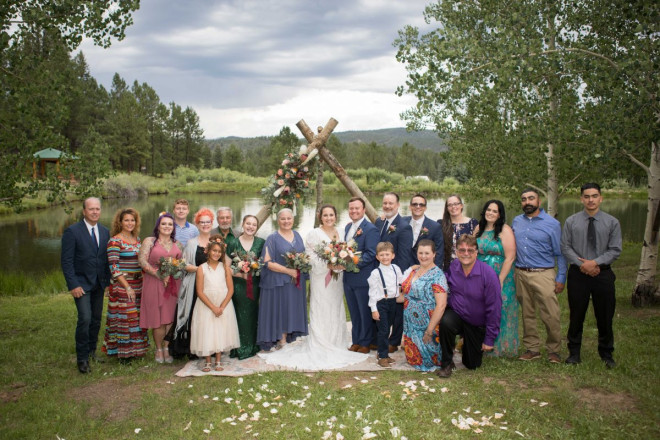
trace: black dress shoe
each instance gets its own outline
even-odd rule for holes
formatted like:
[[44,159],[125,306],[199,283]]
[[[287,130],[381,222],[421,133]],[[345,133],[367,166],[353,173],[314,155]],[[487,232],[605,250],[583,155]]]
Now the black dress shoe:
[[98,363],[104,363],[107,361],[101,357],[97,357],[95,353],[96,352],[93,352],[89,354],[89,360]]
[[436,375],[439,377],[443,378],[447,378],[451,377],[453,370],[456,368],[454,362],[452,362],[448,365],[438,370],[436,370]]
[[603,360],[607,369],[612,369],[616,367],[616,363],[613,358],[604,358]]
[[573,354],[569,356],[565,361],[566,364],[576,365],[582,362],[579,354]]
[[77,364],[79,372],[83,374],[86,374],[91,372],[91,369],[87,360],[83,361],[78,361]]

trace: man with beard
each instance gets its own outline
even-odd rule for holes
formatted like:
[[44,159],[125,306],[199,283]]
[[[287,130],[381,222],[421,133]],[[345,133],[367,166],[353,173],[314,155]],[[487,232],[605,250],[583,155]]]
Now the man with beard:
[[[547,332],[546,345],[549,363],[561,363],[559,354],[561,337],[560,310],[556,295],[563,291],[566,279],[566,263],[561,251],[561,227],[559,222],[544,211],[540,206],[541,200],[536,189],[528,188],[521,193],[521,202],[524,213],[514,218],[512,225],[517,245],[515,277],[517,298],[521,306],[523,321],[523,343],[527,351],[518,358],[524,361],[534,360],[541,357],[540,350],[540,338],[537,330],[536,313],[537,307]],[[558,267],[555,273],[555,261]]]
[[238,240],[234,233],[232,229],[233,213],[232,209],[229,207],[221,207],[217,209],[216,216],[218,224],[218,228],[211,231],[211,235],[217,234],[221,234],[226,244],[234,243],[235,244]]

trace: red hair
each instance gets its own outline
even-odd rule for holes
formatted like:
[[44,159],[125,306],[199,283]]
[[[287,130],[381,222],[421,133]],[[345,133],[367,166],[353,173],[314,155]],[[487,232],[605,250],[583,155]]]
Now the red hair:
[[210,209],[206,208],[201,208],[201,209],[197,211],[194,217],[194,220],[195,224],[199,224],[200,219],[202,216],[206,216],[210,217],[212,222],[213,222],[214,218],[215,218],[213,213]]

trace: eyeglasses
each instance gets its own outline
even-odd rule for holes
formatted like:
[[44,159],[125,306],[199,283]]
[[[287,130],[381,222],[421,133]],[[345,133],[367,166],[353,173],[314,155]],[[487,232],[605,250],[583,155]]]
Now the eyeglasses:
[[200,221],[199,224],[201,225],[205,225],[212,224],[212,221]]
[[426,203],[410,203],[410,206],[415,207],[425,207],[426,205]]
[[456,203],[448,203],[447,206],[448,208],[452,208],[457,206],[461,206],[463,204],[459,202],[454,202]]
[[469,254],[471,255],[476,253],[477,251],[476,249],[472,248],[460,248],[456,250],[457,254]]

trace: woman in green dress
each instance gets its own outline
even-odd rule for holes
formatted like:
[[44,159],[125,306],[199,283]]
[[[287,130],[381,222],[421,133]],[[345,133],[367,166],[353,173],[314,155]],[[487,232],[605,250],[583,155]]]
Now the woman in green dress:
[[493,355],[498,356],[514,357],[518,355],[519,340],[518,329],[518,304],[513,276],[513,266],[516,256],[516,244],[512,228],[505,223],[505,208],[500,200],[490,200],[484,205],[479,223],[475,231],[478,245],[478,258],[493,268],[498,275],[502,289],[502,307],[500,327],[500,333],[495,341]]
[[[232,298],[236,314],[241,346],[231,350],[230,357],[241,360],[254,356],[260,349],[256,342],[259,304],[259,277],[240,271],[233,274],[234,294]],[[258,219],[252,215],[247,215],[243,218],[242,225],[243,232],[238,238],[227,243],[228,247],[227,253],[231,259],[248,255],[254,255],[257,259],[261,254],[265,240],[255,236],[258,229]]]

